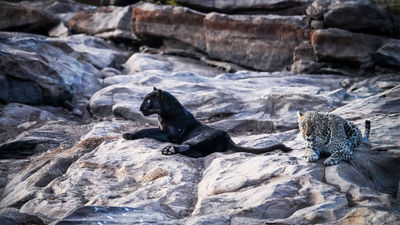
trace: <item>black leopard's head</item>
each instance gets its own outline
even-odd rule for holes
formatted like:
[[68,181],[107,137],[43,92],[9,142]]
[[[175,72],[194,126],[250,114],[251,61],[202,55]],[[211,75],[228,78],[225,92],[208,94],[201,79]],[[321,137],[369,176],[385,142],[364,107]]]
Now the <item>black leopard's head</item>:
[[161,89],[158,89],[154,87],[154,90],[145,96],[145,97],[140,107],[140,110],[144,116],[148,116],[154,114],[161,114],[162,112],[162,105],[161,103],[163,92]]

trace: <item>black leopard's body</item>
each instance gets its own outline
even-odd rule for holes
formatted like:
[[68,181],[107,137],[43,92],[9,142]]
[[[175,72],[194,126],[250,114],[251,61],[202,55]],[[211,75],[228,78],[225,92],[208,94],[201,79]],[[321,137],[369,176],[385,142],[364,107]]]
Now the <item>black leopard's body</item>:
[[139,110],[146,116],[153,114],[158,114],[159,128],[144,129],[133,133],[126,133],[122,136],[128,140],[144,138],[150,138],[165,142],[173,143],[174,145],[168,146],[161,150],[163,154],[168,155],[178,153],[192,157],[200,157],[208,155],[215,152],[224,152],[228,150],[232,150],[238,152],[250,152],[255,154],[259,154],[279,149],[283,151],[290,151],[291,149],[282,144],[278,144],[263,148],[247,148],[236,145],[225,131],[208,126],[201,123],[186,109],[185,109],[173,95],[168,92],[154,88],[154,91],[146,95]]

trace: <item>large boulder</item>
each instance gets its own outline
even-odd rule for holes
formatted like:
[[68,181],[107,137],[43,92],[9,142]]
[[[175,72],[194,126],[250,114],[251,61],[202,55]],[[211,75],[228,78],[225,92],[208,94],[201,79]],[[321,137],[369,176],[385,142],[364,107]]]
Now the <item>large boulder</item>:
[[98,37],[106,39],[112,39],[118,41],[126,41],[133,42],[138,40],[134,33],[132,33],[130,29],[131,25],[132,6],[121,7],[115,6],[111,6],[105,7],[105,6],[97,9],[91,10],[82,11],[75,14],[68,22],[68,26],[70,30],[74,33],[84,33],[92,35]]
[[293,53],[296,46],[305,38],[304,35],[307,31],[306,29],[307,25],[303,17],[299,16],[291,16],[259,15],[255,16],[247,15],[229,15],[214,13],[209,13],[205,19],[206,33],[207,53],[209,56],[223,60],[233,62],[243,66],[265,71],[279,71],[284,70],[293,63]]
[[379,49],[385,39],[378,36],[356,33],[335,28],[330,28],[328,29],[312,31],[311,36],[311,42],[318,61],[340,61],[348,64],[352,64],[357,67],[371,67],[374,65],[373,58],[373,54]]
[[389,35],[393,33],[393,25],[390,14],[380,6],[375,4],[370,1],[358,0],[335,0],[331,1],[327,0],[315,0],[306,10],[308,16],[317,21],[323,21],[326,26],[339,28],[350,31],[377,34],[382,34]]
[[382,8],[377,6],[369,1],[360,0],[356,1],[332,1],[328,8],[327,12],[324,15],[324,23],[329,27],[335,27],[351,31],[358,32],[363,32],[375,34],[389,34],[389,35],[393,33],[393,25],[389,14]]
[[207,0],[203,1],[189,0],[176,0],[176,3],[196,9],[201,10],[222,12],[225,13],[255,13],[266,12],[271,14],[288,15],[300,15],[305,14],[305,10],[307,6],[311,1],[309,0],[275,0],[271,1],[257,0],[243,1],[221,0]]
[[56,17],[44,11],[24,6],[19,4],[15,4],[4,2],[0,2],[0,31],[17,31],[35,33],[43,34],[47,34],[49,30],[59,23],[59,19]]

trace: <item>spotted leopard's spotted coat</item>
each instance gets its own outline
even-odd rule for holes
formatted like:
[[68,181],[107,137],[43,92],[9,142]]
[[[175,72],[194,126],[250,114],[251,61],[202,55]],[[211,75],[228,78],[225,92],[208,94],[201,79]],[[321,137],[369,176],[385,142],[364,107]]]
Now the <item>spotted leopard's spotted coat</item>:
[[318,160],[321,153],[331,155],[324,162],[325,165],[335,165],[341,160],[350,160],[352,157],[353,149],[363,143],[368,142],[370,130],[370,121],[366,120],[365,123],[365,134],[363,138],[361,132],[354,123],[347,121],[339,116],[331,114],[323,114],[311,111],[303,114],[299,112],[298,113],[299,118],[298,123],[300,131],[305,140],[306,148],[305,158],[310,162]]

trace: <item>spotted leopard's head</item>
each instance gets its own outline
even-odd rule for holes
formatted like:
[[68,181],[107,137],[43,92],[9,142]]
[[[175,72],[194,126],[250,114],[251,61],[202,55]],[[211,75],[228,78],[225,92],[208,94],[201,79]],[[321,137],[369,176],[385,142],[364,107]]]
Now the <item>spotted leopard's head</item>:
[[320,114],[319,113],[310,111],[305,113],[298,112],[298,121],[299,129],[303,137],[306,142],[307,147],[314,149],[318,149],[327,143],[329,139],[327,132],[328,128],[327,127],[327,120],[326,115]]

